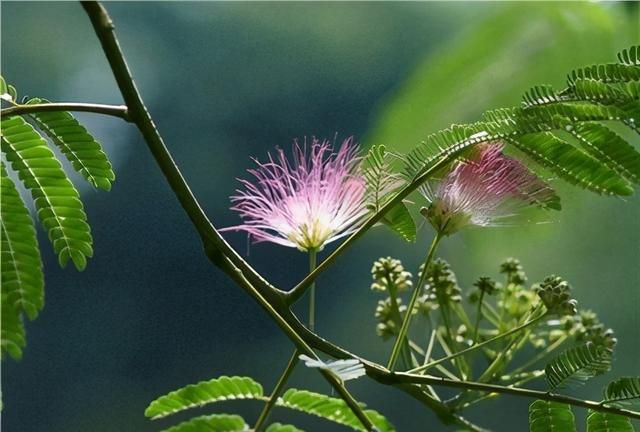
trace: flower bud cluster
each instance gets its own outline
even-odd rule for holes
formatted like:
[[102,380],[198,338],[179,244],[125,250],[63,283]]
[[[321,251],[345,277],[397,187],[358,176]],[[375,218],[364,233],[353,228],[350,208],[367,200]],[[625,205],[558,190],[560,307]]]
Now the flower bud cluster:
[[577,342],[582,343],[591,342],[598,346],[603,347],[612,352],[617,342],[614,331],[610,328],[606,328],[604,324],[600,322],[596,314],[590,310],[581,310],[577,315],[566,318],[564,329],[569,334],[574,336]]
[[405,271],[401,261],[390,257],[380,258],[374,262],[371,272],[373,281],[371,285],[371,290],[384,292],[389,290],[389,284],[393,284],[393,289],[400,291],[406,290],[412,287],[411,272]]
[[[384,341],[398,334],[399,326],[394,316],[395,312],[394,312],[391,298],[388,297],[383,300],[379,300],[375,312],[375,318],[379,321],[376,328],[376,334],[381,337]],[[402,316],[406,310],[406,306],[401,304],[403,300],[397,299],[398,310]]]
[[514,258],[508,258],[501,264],[500,269],[500,273],[505,274],[507,279],[507,283],[512,284],[520,285],[524,285],[527,281],[527,277],[519,260]]
[[545,280],[534,288],[536,292],[547,309],[549,313],[561,316],[577,314],[577,301],[571,297],[571,288],[569,284],[560,277],[553,275],[543,279]]
[[486,276],[482,276],[472,285],[476,288],[469,293],[469,300],[473,305],[479,301],[480,295],[482,292],[485,295],[493,295],[502,289],[501,285],[497,282],[491,278]]
[[[461,295],[462,291],[458,285],[456,277],[454,273],[447,262],[442,259],[435,259],[428,268],[424,290],[425,294],[422,298],[423,302],[428,304],[424,306],[432,309],[434,308],[429,304],[435,301],[437,305],[438,299],[442,304],[451,303],[460,303],[462,299]],[[420,266],[419,276],[423,270],[423,266]]]

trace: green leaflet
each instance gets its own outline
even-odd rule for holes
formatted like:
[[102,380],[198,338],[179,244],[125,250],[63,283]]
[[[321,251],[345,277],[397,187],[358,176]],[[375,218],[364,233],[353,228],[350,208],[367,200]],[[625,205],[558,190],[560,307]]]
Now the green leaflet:
[[551,431],[566,432],[576,432],[575,418],[569,405],[559,403],[540,400],[535,400],[529,407],[529,432],[547,432]]
[[[393,196],[394,192],[405,183],[398,174],[394,173],[391,166],[393,156],[388,153],[384,145],[372,146],[363,162],[363,172],[367,185],[367,199],[368,207],[372,213],[378,212]],[[398,203],[389,211],[385,215],[381,222],[389,227],[407,241],[412,242],[416,241],[416,226],[414,221],[406,206],[402,203]]]
[[608,384],[603,391],[603,403],[606,403],[610,405],[640,404],[640,377],[623,377]]
[[629,418],[623,416],[607,413],[590,411],[590,412],[587,418],[587,432],[634,432],[635,430]]
[[[109,191],[115,176],[110,163],[100,144],[87,131],[69,112],[40,112],[29,115],[41,130],[46,133],[71,163],[74,169],[82,175],[94,187]],[[32,104],[49,103],[46,99],[33,98],[26,103]]]
[[[321,417],[334,422],[348,426],[353,429],[359,431],[365,431],[363,426],[345,402],[341,399],[328,396],[304,390],[288,389],[278,401],[277,405],[282,406]],[[364,410],[365,413],[380,432],[395,431],[395,429],[385,417],[373,410]]]
[[21,314],[13,307],[9,301],[5,301],[4,291],[0,300],[1,304],[0,337],[0,344],[2,353],[7,353],[17,361],[22,357],[22,351],[26,344],[26,340],[25,331]]
[[22,349],[25,345],[25,336],[22,321],[22,314],[26,314],[29,319],[34,320],[44,305],[44,281],[42,269],[42,263],[32,219],[13,182],[7,174],[3,163],[0,167],[0,180],[1,184],[0,195],[0,205],[1,265],[2,291],[1,295],[2,307],[2,333],[1,338],[2,352],[8,353],[15,359],[19,359],[22,355]]
[[304,432],[304,431],[292,425],[286,425],[279,423],[272,423],[266,430],[266,432]]
[[505,138],[509,143],[513,144],[516,148],[529,156],[542,166],[548,169],[566,181],[570,183],[601,194],[629,195],[633,193],[633,189],[627,181],[605,165],[566,142],[552,133],[540,133],[528,134],[512,138]]
[[595,158],[620,175],[635,183],[640,183],[640,154],[635,149],[616,133],[604,126],[598,123],[587,122],[579,124],[571,130],[571,134],[577,138],[583,148]]
[[232,377],[224,376],[211,380],[189,385],[180,389],[171,392],[155,400],[149,405],[145,411],[145,416],[154,419],[161,418],[191,408],[202,406],[208,404],[231,399],[264,399],[263,390],[261,385],[249,377],[232,376]]
[[0,180],[1,184],[0,197],[2,204],[0,208],[0,225],[2,240],[2,287],[3,301],[8,301],[10,305],[20,312],[24,312],[31,320],[35,319],[44,304],[44,284],[41,260],[32,219],[13,182],[7,174],[3,163],[0,167]]
[[384,224],[388,226],[395,232],[409,242],[416,242],[417,228],[415,222],[406,205],[402,203],[399,203],[386,213],[381,221]]
[[608,372],[611,366],[611,352],[590,342],[584,345],[568,349],[549,362],[545,368],[545,375],[550,388],[554,389],[574,383],[581,383],[595,376]]
[[164,430],[163,432],[239,432],[248,431],[249,427],[246,423],[243,418],[237,415],[221,414],[216,414],[212,415],[207,415],[196,417]]
[[401,186],[402,182],[398,175],[393,172],[391,165],[390,155],[386,150],[385,145],[376,145],[371,147],[367,155],[362,164],[363,168],[363,175],[367,184],[367,201],[373,212],[377,212],[389,200],[393,193]]
[[583,79],[590,79],[610,83],[614,83],[634,81],[640,80],[640,69],[635,65],[609,63],[611,64],[601,64],[593,65],[573,70],[568,77],[568,83],[570,86],[574,84],[576,80]]
[[60,164],[44,140],[33,127],[20,117],[10,117],[1,119],[2,141],[2,150],[11,166],[25,186],[31,192],[40,221],[47,231],[55,252],[62,267],[71,259],[78,270],[83,270],[86,266],[86,259],[93,254],[91,233],[79,194],[62,169]]
[[620,63],[628,65],[633,65],[640,66],[640,46],[633,46],[618,53],[618,58]]

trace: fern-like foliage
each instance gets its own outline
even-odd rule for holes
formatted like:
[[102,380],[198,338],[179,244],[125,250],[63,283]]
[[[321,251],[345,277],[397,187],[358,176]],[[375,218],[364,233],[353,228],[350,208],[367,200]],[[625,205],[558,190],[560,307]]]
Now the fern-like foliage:
[[[231,377],[223,376],[222,377],[190,385],[171,392],[153,401],[145,411],[145,416],[156,420],[185,410],[219,402],[231,400],[251,400],[268,401],[263,392],[263,387],[252,378],[236,376]],[[358,419],[349,407],[342,399],[330,397],[325,395],[304,390],[288,389],[276,402],[276,406],[288,408],[324,418],[324,419],[350,427],[355,430],[364,431],[363,427]],[[386,418],[374,410],[363,410],[380,432],[386,432],[395,430]],[[176,432],[203,430],[207,431],[211,429],[192,429],[197,425],[201,427],[208,422],[209,416],[195,418],[178,426],[186,429],[169,430]],[[298,431],[290,426],[285,427],[281,425],[283,432]]]
[[529,432],[546,432],[553,431],[572,432],[576,431],[575,418],[569,405],[560,403],[540,400],[535,400],[529,407]]
[[[45,112],[35,113],[30,116],[35,122],[39,129],[45,132],[71,163],[74,169],[80,173],[94,187],[109,191],[115,178],[115,174],[109,161],[101,146],[69,112]],[[34,104],[49,103],[46,99],[32,98],[26,104]]]
[[44,304],[44,281],[41,260],[32,219],[13,182],[8,176],[3,163],[0,167],[0,219],[2,292],[1,296],[2,306],[2,314],[1,318],[2,328],[2,351],[7,352],[15,359],[21,358],[25,341],[24,328],[22,324],[22,315],[25,314],[31,320],[35,319]]
[[[91,185],[108,191],[115,177],[110,163],[97,141],[68,112],[47,112],[21,116],[3,117],[0,122],[0,148],[9,166],[2,165],[2,209],[1,216],[2,238],[2,335],[1,339],[2,351],[10,354],[14,358],[19,359],[26,344],[22,316],[34,319],[43,306],[44,300],[42,264],[35,234],[35,226],[7,168],[11,171],[31,194],[37,215],[52,244],[60,265],[64,268],[70,260],[79,271],[86,267],[87,259],[93,255],[93,242],[86,214],[78,192],[63,169],[44,137],[28,120],[32,121],[61,151]],[[0,78],[0,99],[13,105],[17,105],[17,90]],[[32,99],[28,103],[47,103],[42,99]]]
[[61,165],[38,132],[20,116],[1,119],[2,133],[2,150],[11,166],[25,186],[31,192],[40,221],[47,231],[59,260],[60,265],[64,267],[70,259],[80,271],[86,267],[86,258],[93,255],[91,233],[79,194],[64,172]]
[[241,432],[248,431],[249,427],[241,416],[237,415],[221,414],[214,414],[212,415],[205,415],[196,417],[164,430],[163,432]]
[[431,135],[406,156],[404,172],[407,181],[413,181],[441,158],[452,162],[465,156],[465,152],[476,144],[500,140],[512,146],[520,156],[524,156],[573,185],[601,194],[612,195],[630,195],[640,179],[640,154],[635,148],[603,122],[617,122],[640,134],[640,66],[637,61],[639,48],[635,46],[618,54],[620,63],[594,65],[574,70],[569,75],[567,88],[559,92],[547,85],[533,87],[524,95],[522,107],[491,110],[484,113],[480,122],[463,125],[456,125]]
[[624,377],[610,383],[605,387],[603,403],[620,405],[621,404],[640,404],[640,377]]
[[[346,426],[358,431],[366,431],[358,419],[348,406],[344,400],[304,390],[288,389],[278,401],[277,405],[286,407],[321,417]],[[394,431],[395,429],[384,416],[373,410],[364,410],[365,413],[380,432]]]
[[587,425],[586,432],[636,432],[629,418],[623,416],[601,412],[595,412],[591,411],[587,418]]
[[605,348],[596,345],[592,343],[568,349],[548,363],[545,369],[545,375],[549,386],[553,389],[575,383],[581,383],[595,376],[608,372],[611,366],[611,352]]
[[261,385],[249,377],[232,376],[234,377],[223,376],[218,378],[190,385],[172,392],[153,401],[145,411],[145,416],[155,419],[161,418],[188,409],[202,406],[220,401],[240,399],[264,399],[263,389]]
[[[372,146],[363,162],[363,174],[367,183],[367,205],[371,212],[375,213],[391,199],[393,195],[403,183],[401,177],[393,171],[392,162],[396,160],[386,149],[384,145]],[[407,241],[412,242],[416,241],[416,234],[417,230],[416,225],[407,207],[404,203],[398,203],[389,211],[385,215],[381,222],[386,225]]]

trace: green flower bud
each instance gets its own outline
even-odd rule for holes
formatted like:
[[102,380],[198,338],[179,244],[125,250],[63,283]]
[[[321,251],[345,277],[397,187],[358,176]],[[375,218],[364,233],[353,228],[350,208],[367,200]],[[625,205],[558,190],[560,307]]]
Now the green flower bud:
[[571,298],[571,288],[568,282],[557,276],[553,275],[548,277],[534,289],[550,313],[562,316],[569,315],[573,315],[577,314],[577,301]]
[[375,291],[388,291],[390,282],[396,290],[401,291],[406,290],[412,287],[411,273],[405,271],[401,261],[390,257],[385,258],[380,258],[375,261],[371,270],[373,282],[371,285],[371,289]]
[[519,260],[512,258],[508,258],[501,264],[500,269],[500,273],[505,274],[507,278],[507,283],[519,285],[524,285],[527,281],[527,277]]

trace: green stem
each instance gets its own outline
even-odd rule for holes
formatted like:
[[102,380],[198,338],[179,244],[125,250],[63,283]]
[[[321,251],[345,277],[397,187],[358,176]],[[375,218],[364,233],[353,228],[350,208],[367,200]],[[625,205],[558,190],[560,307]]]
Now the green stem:
[[[314,281],[310,286],[309,295],[309,305],[308,326],[311,331],[315,331],[315,295],[316,285]],[[317,262],[317,253],[315,249],[309,249],[309,271],[312,272],[315,270]]]
[[527,322],[504,333],[498,335],[492,338],[470,347],[461,351],[459,351],[430,363],[408,371],[410,373],[415,373],[422,372],[437,365],[473,351],[488,345],[496,341],[514,334],[535,324],[546,316],[543,314]]
[[17,115],[22,115],[40,112],[70,111],[81,112],[88,112],[117,117],[127,121],[131,121],[128,112],[127,107],[123,105],[111,105],[87,103],[43,103],[41,104],[19,104],[1,110],[1,117],[7,117]]
[[[270,413],[276,403],[278,398],[281,394],[290,376],[298,363],[300,352],[297,348],[293,353],[285,369],[279,379],[274,389],[258,418],[254,427],[254,432],[261,432]],[[309,310],[308,325],[310,330],[314,332],[315,322],[315,282],[310,286],[309,297]],[[315,249],[310,249],[308,254],[309,258],[309,272],[315,269],[317,258],[317,253]]]
[[397,338],[393,347],[388,363],[387,368],[393,370],[396,363],[402,347],[404,345],[407,332],[413,315],[412,312],[416,302],[421,292],[426,279],[429,265],[434,255],[442,236],[441,232],[437,232],[432,242],[424,262],[422,274],[416,286],[414,286],[413,292]]
[[[510,354],[514,345],[517,347],[526,341],[531,331],[527,330],[526,331],[519,343],[517,337],[516,337],[509,341],[507,345],[502,350],[476,381],[482,382],[489,381],[493,376],[504,368],[509,360],[508,357]],[[546,316],[546,312],[536,316],[537,312],[543,309],[542,304],[533,309],[526,319],[530,320],[518,327],[522,327],[526,324],[534,321],[538,321]],[[514,351],[515,351],[520,348],[515,348]],[[505,356],[508,359],[505,361]]]
[[261,432],[270,413],[281,394],[289,378],[298,362],[298,357],[300,353],[296,348],[293,353],[285,369],[279,379],[267,402],[264,407],[259,416],[254,427],[254,432]]
[[[397,328],[400,328],[403,320],[398,301],[397,296],[398,291],[392,279],[387,274],[386,278],[391,308],[392,318]],[[401,355],[403,363],[407,369],[411,367],[411,359],[412,358],[409,346],[406,342],[402,348]]]
[[524,371],[538,362],[544,358],[549,354],[558,348],[568,339],[568,335],[564,335],[548,346],[542,351],[528,361],[510,373],[512,374],[516,374]]
[[485,294],[484,290],[481,290],[477,309],[477,314],[475,322],[473,338],[473,344],[475,345],[477,341],[479,326],[482,316],[482,307],[484,295]]

